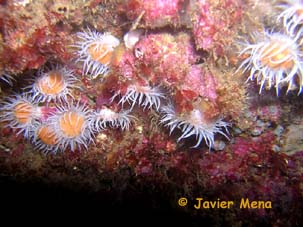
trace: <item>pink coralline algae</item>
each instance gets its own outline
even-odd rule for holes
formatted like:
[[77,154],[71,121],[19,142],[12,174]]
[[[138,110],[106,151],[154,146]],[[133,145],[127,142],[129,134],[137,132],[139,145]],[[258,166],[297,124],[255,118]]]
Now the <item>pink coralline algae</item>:
[[137,62],[142,64],[142,66],[147,66],[151,69],[149,74],[143,75],[149,78],[152,82],[161,83],[167,86],[173,86],[182,81],[187,73],[190,69],[191,65],[195,63],[198,58],[190,41],[190,36],[184,33],[181,33],[176,36],[175,37],[168,33],[162,33],[160,34],[151,34],[146,37],[141,39],[135,46],[135,53],[137,53],[138,58]]
[[184,0],[142,0],[144,1],[136,0],[128,0],[126,4],[126,10],[128,18],[132,20],[135,20],[143,14],[142,19],[143,23],[150,27],[162,27],[166,25],[177,24],[179,19],[179,14],[182,8],[182,3],[183,5]]
[[131,50],[127,50],[123,52],[121,57],[119,61],[115,63],[113,67],[117,70],[117,74],[118,73],[127,79],[131,80],[136,77],[136,70],[135,66],[136,58]]
[[57,112],[57,108],[55,107],[42,106],[41,108],[40,106],[41,115],[40,117],[41,121],[46,121],[50,116],[55,115],[53,114]]
[[215,101],[217,97],[216,86],[216,81],[213,75],[209,71],[205,71],[202,67],[200,67],[197,65],[193,65],[190,69],[190,70],[186,75],[184,80],[184,84],[181,86],[181,90],[186,91],[191,91],[196,93],[196,97],[200,96],[204,98],[208,99],[212,101]]
[[271,148],[274,143],[275,136],[271,133],[267,133],[263,135],[263,136],[255,138],[254,140],[251,140],[243,138],[237,138],[232,146],[232,149],[235,154],[240,156],[242,157],[246,155],[251,154],[252,151],[262,153],[262,151],[272,150],[271,149]]
[[232,32],[234,28],[241,20],[242,12],[241,5],[241,1],[237,0],[222,0],[212,1],[198,0],[195,4],[191,4],[194,9],[194,15],[193,34],[197,48],[207,50],[207,51],[212,50],[216,55],[220,56],[224,54],[225,46],[232,42]]
[[[287,168],[287,162],[284,161],[289,158],[284,154],[275,153],[272,149],[272,145],[274,144],[274,134],[268,133],[254,140],[242,138],[237,138],[231,148],[232,151],[224,154],[217,153],[208,155],[199,160],[198,162],[200,166],[211,179],[211,187],[216,187],[227,182],[240,182],[245,178],[249,176],[250,177],[262,178],[261,170],[271,173],[267,176],[274,176],[278,179],[282,180],[279,175],[283,173]],[[271,179],[267,178],[262,184],[250,185],[250,187],[255,187],[258,194],[262,194],[264,187],[262,186],[269,186]],[[257,168],[255,172],[251,172],[253,168]],[[275,194],[272,190],[273,196]],[[243,187],[247,187],[244,184]]]
[[15,73],[20,72],[27,69],[36,69],[43,65],[51,56],[57,56],[55,57],[65,63],[71,56],[68,52],[66,48],[70,41],[66,31],[60,31],[55,25],[39,26],[34,30],[30,27],[23,26],[9,16],[6,19],[2,18],[4,21],[4,27],[11,27],[13,23],[18,25],[15,30],[6,29],[6,33],[4,37],[4,46],[2,54],[0,52],[0,58],[6,66],[7,71]]
[[155,0],[149,1],[129,0],[125,5],[127,12],[126,14],[129,19],[141,21],[142,27],[155,28],[159,28],[167,26],[172,26],[178,28],[189,28],[192,32],[195,43],[198,49],[202,49],[213,52],[216,56],[221,56],[225,54],[225,46],[232,42],[233,31],[236,31],[237,25],[241,22],[242,16],[242,2],[239,0],[217,0],[213,1],[197,0],[183,1],[185,0]]

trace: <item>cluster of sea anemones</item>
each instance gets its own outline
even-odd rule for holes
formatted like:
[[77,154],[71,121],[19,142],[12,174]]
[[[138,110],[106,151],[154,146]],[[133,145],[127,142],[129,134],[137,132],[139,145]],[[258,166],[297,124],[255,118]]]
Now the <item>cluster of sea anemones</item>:
[[[63,151],[69,149],[73,151],[77,149],[87,148],[89,143],[93,141],[94,134],[98,133],[108,127],[119,128],[128,130],[131,123],[135,118],[130,114],[130,110],[116,110],[108,106],[104,106],[100,109],[94,110],[85,105],[75,101],[73,93],[77,89],[81,87],[80,81],[72,70],[58,65],[50,67],[44,67],[38,70],[32,84],[24,88],[25,92],[21,94],[17,94],[6,99],[1,106],[0,110],[2,113],[0,120],[6,123],[7,126],[16,130],[18,134],[22,134],[33,143],[35,147],[46,152],[52,152]],[[91,79],[106,75],[110,69],[111,62],[116,60],[117,54],[114,50],[119,50],[120,40],[108,33],[101,33],[88,29],[77,34],[78,40],[74,46],[77,48],[77,61],[82,62],[82,74]],[[160,102],[159,98],[147,94],[141,91],[129,89],[120,103],[129,102],[134,102],[132,106],[137,103],[145,107],[155,105],[159,108]],[[12,85],[12,78],[3,73],[2,79]],[[144,95],[146,100],[141,101]]]
[[256,80],[260,87],[260,94],[264,88],[268,89],[275,87],[278,96],[281,88],[286,85],[288,87],[287,92],[298,89],[298,95],[302,92],[303,82],[303,69],[302,65],[303,59],[303,54],[301,49],[303,28],[302,26],[303,22],[303,5],[301,1],[290,1],[280,7],[285,10],[281,12],[277,19],[280,23],[282,20],[284,32],[283,33],[277,32],[271,32],[265,31],[264,33],[254,35],[254,44],[246,44],[246,47],[241,51],[241,55],[248,56],[242,63],[240,67],[244,72],[249,71],[249,75],[248,80]]
[[[78,33],[78,41],[75,46],[78,49],[77,54],[77,61],[83,62],[82,70],[84,75],[88,75],[89,79],[96,79],[99,75],[103,76],[107,74],[110,69],[110,65],[118,61],[121,56],[118,56],[124,52],[124,48],[133,48],[134,44],[138,41],[142,31],[136,30],[128,32],[124,37],[124,43],[120,44],[120,41],[112,35],[108,33],[101,33],[89,29]],[[154,106],[158,111],[160,107],[160,99],[164,97],[161,91],[156,87],[144,86],[134,83],[128,86],[126,91],[123,95],[121,91],[117,91],[112,100],[117,96],[121,97],[118,104],[130,103],[132,109],[136,103],[137,104],[145,109]]]
[[89,143],[93,141],[94,134],[100,132],[107,126],[116,127],[120,127],[127,130],[133,118],[127,111],[119,112],[104,108],[100,110],[94,111],[85,105],[75,101],[73,95],[73,90],[78,87],[79,81],[71,70],[57,65],[51,68],[45,68],[38,70],[37,76],[32,84],[24,89],[28,90],[22,94],[18,94],[8,98],[3,103],[0,109],[2,122],[6,122],[8,127],[17,130],[17,134],[22,134],[33,143],[35,147],[46,152],[53,152],[62,151],[69,149],[73,151],[77,149],[87,148]]
[[[219,116],[212,119],[206,119],[203,108],[197,108],[187,113],[180,114],[173,111],[174,109],[162,104],[170,101],[170,95],[166,94],[164,89],[160,86],[152,83],[141,74],[140,70],[136,71],[136,64],[131,62],[140,57],[138,53],[138,48],[133,49],[133,53],[130,52],[140,38],[142,31],[131,31],[124,36],[124,43],[120,44],[113,36],[107,33],[100,33],[89,30],[78,33],[79,42],[75,45],[78,49],[78,59],[83,62],[83,74],[88,76],[89,79],[96,79],[100,74],[102,79],[111,70],[110,66],[114,65],[118,67],[130,67],[130,69],[122,72],[122,74],[126,81],[125,86],[117,89],[111,99],[112,103],[116,98],[122,107],[128,106],[129,110],[125,111],[115,112],[111,108],[104,106],[94,114],[94,118],[93,127],[95,131],[101,131],[105,126],[115,127],[119,126],[123,129],[128,129],[130,122],[134,117],[128,114],[136,105],[142,107],[144,110],[149,109],[153,109],[161,115],[161,119],[160,123],[170,127],[171,131],[178,128],[183,132],[178,141],[187,137],[196,136],[197,142],[195,147],[197,147],[204,141],[209,148],[213,147],[215,134],[221,134],[227,137],[223,129],[229,125]],[[119,64],[119,60],[126,56],[128,58],[126,64],[123,63]]]
[[83,105],[78,103],[74,104],[72,92],[78,81],[73,72],[64,67],[58,65],[51,68],[44,68],[38,71],[37,76],[33,84],[24,89],[28,89],[22,94],[18,94],[8,98],[1,107],[1,121],[6,122],[8,126],[17,130],[17,133],[22,133],[27,138],[31,140],[34,145],[45,152],[63,150],[70,148],[72,151],[83,146],[87,146],[88,142],[92,139],[92,134],[89,126],[90,122],[91,111]]
[[[59,65],[50,67],[44,67],[38,70],[32,84],[25,88],[26,92],[8,98],[1,107],[0,111],[4,113],[0,120],[30,140],[39,149],[45,152],[54,152],[68,150],[74,151],[78,149],[88,148],[89,143],[93,142],[95,134],[100,132],[108,127],[128,130],[135,117],[130,114],[135,105],[143,108],[143,110],[152,108],[162,116],[160,123],[169,126],[171,131],[178,127],[183,133],[178,140],[193,136],[197,138],[196,148],[204,140],[210,149],[214,143],[214,135],[218,133],[226,136],[222,129],[228,126],[220,117],[207,119],[200,105],[187,114],[174,112],[173,108],[163,105],[163,101],[170,102],[169,97],[160,86],[151,86],[148,82],[142,83],[133,78],[124,89],[115,91],[111,103],[118,97],[117,106],[103,105],[95,111],[82,103],[75,101],[74,90],[81,88],[81,83],[74,71]],[[130,48],[134,45],[120,44],[120,40],[108,33],[101,33],[88,29],[77,34],[78,40],[74,46],[77,50],[77,61],[82,63],[82,74],[91,80],[108,75],[112,65],[116,65],[123,54],[123,48]],[[138,36],[132,43],[138,40]],[[128,109],[123,108],[128,105]]]
[[[98,133],[108,127],[119,128],[128,130],[131,123],[135,118],[129,114],[130,110],[114,110],[106,106],[94,111],[87,106],[76,101],[73,94],[75,89],[81,88],[80,81],[72,70],[59,65],[48,67],[44,67],[38,70],[32,84],[24,88],[25,92],[7,98],[0,107],[2,114],[0,120],[6,123],[7,126],[16,130],[17,134],[22,134],[33,143],[35,147],[45,152],[52,152],[63,151],[67,149],[73,151],[77,149],[87,148],[89,143],[93,141],[94,134]],[[94,79],[101,75],[106,75],[110,68],[111,61],[116,59],[114,51],[118,46],[120,42],[117,38],[108,33],[100,33],[89,30],[78,33],[78,41],[75,45],[77,48],[78,61],[83,62],[83,75],[87,75],[90,79]],[[157,107],[160,101],[148,95],[144,102],[141,102],[143,93],[135,94],[131,91],[126,94],[128,98],[124,100],[128,102],[134,101],[134,105],[137,101],[140,106],[153,105],[153,101]],[[13,77],[3,74],[2,79],[11,85]]]

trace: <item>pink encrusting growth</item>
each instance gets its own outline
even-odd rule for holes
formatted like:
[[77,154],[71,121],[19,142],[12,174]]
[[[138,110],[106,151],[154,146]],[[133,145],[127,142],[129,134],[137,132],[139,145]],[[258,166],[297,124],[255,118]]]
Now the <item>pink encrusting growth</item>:
[[[190,69],[193,64],[198,60],[198,56],[195,52],[195,50],[191,42],[190,37],[188,34],[182,32],[174,36],[168,33],[151,34],[141,39],[135,46],[135,54],[137,51],[137,63],[139,63],[142,68],[142,75],[146,78],[153,83],[160,84],[160,83],[167,86],[175,86],[183,81],[184,77]],[[148,67],[146,70],[146,65]]]
[[166,25],[173,24],[177,25],[179,21],[179,14],[182,9],[182,5],[185,0],[140,0],[142,1],[136,0],[130,0],[126,2],[126,10],[128,18],[132,20],[136,19],[143,13],[142,17],[142,21],[148,26],[153,27],[162,27]]
[[117,65],[115,65],[115,71],[119,74],[124,78],[131,80],[131,79],[136,78],[136,70],[135,66],[136,58],[134,55],[132,50],[128,50],[126,51],[125,51],[121,57],[121,58]]
[[196,1],[192,1],[192,4],[190,4],[190,8],[193,12],[193,23],[194,21],[192,32],[195,40],[196,46],[200,49],[208,50],[213,50],[215,54],[220,56],[224,54],[224,49],[227,44],[232,42],[232,31],[241,20],[242,14],[242,4],[240,0],[228,0],[212,1],[198,0]]
[[41,115],[39,119],[39,121],[44,122],[45,120],[46,122],[48,118],[57,112],[58,109],[56,107],[44,106],[40,106]]
[[193,65],[190,69],[188,73],[187,73],[183,82],[184,82],[181,86],[181,90],[186,91],[192,91],[196,94],[195,97],[202,96],[200,97],[206,98],[215,102],[216,99],[218,95],[216,91],[216,89],[217,83],[215,78],[209,70],[206,70],[202,68],[203,67],[197,65]]

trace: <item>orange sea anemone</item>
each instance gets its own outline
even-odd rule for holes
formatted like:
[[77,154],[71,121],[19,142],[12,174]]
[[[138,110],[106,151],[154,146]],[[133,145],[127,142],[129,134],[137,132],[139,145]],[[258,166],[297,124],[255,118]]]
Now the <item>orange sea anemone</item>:
[[249,44],[243,49],[241,53],[250,56],[244,60],[238,69],[243,69],[243,72],[249,71],[249,75],[248,79],[251,80],[257,79],[257,83],[260,84],[260,89],[259,93],[261,93],[264,87],[268,89],[275,87],[278,96],[280,88],[283,84],[288,84],[288,91],[299,88],[298,94],[301,93],[303,85],[303,79],[302,54],[297,43],[300,33],[298,33],[296,37],[290,37],[286,35],[278,33],[265,33],[265,38],[254,44]]
[[61,150],[65,150],[69,147],[73,152],[76,148],[81,149],[81,147],[85,147],[87,149],[88,145],[93,139],[91,120],[92,120],[91,111],[85,106],[78,103],[77,105],[71,104],[66,105],[68,106],[58,106],[58,111],[54,115],[50,116],[48,120],[48,124],[53,127],[55,135],[59,140],[58,145]]
[[88,29],[85,31],[77,33],[79,40],[74,46],[78,49],[77,53],[78,57],[77,61],[83,62],[83,75],[89,75],[93,79],[97,78],[100,75],[107,73],[109,69],[109,67],[115,48],[119,46],[120,42],[117,38],[112,35],[108,33],[101,33]]
[[38,77],[35,81],[30,92],[35,100],[39,102],[48,102],[52,100],[57,101],[63,101],[67,103],[68,97],[72,97],[71,89],[78,87],[74,84],[78,81],[71,71],[64,67],[57,66],[52,69],[42,69],[38,71]]
[[59,139],[55,132],[54,128],[51,125],[47,124],[42,124],[38,126],[37,126],[35,130],[34,137],[33,135],[32,141],[36,148],[46,153],[51,151],[52,152],[56,152],[59,148]]
[[27,96],[23,95],[16,95],[9,98],[4,102],[0,109],[1,112],[0,119],[2,122],[6,122],[9,127],[19,130],[17,134],[23,133],[26,138],[28,138],[32,135],[34,127],[38,122],[38,120],[41,116],[41,112],[39,107],[34,103],[32,99]]

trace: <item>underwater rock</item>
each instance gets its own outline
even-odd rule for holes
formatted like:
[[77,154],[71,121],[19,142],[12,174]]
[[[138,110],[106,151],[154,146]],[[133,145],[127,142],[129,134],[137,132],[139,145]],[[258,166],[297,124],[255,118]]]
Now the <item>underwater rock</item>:
[[287,153],[288,154],[293,154],[299,151],[302,151],[303,149],[303,125],[301,124],[299,125],[293,124],[291,125],[290,125],[285,128],[285,132],[283,135],[283,152]]

